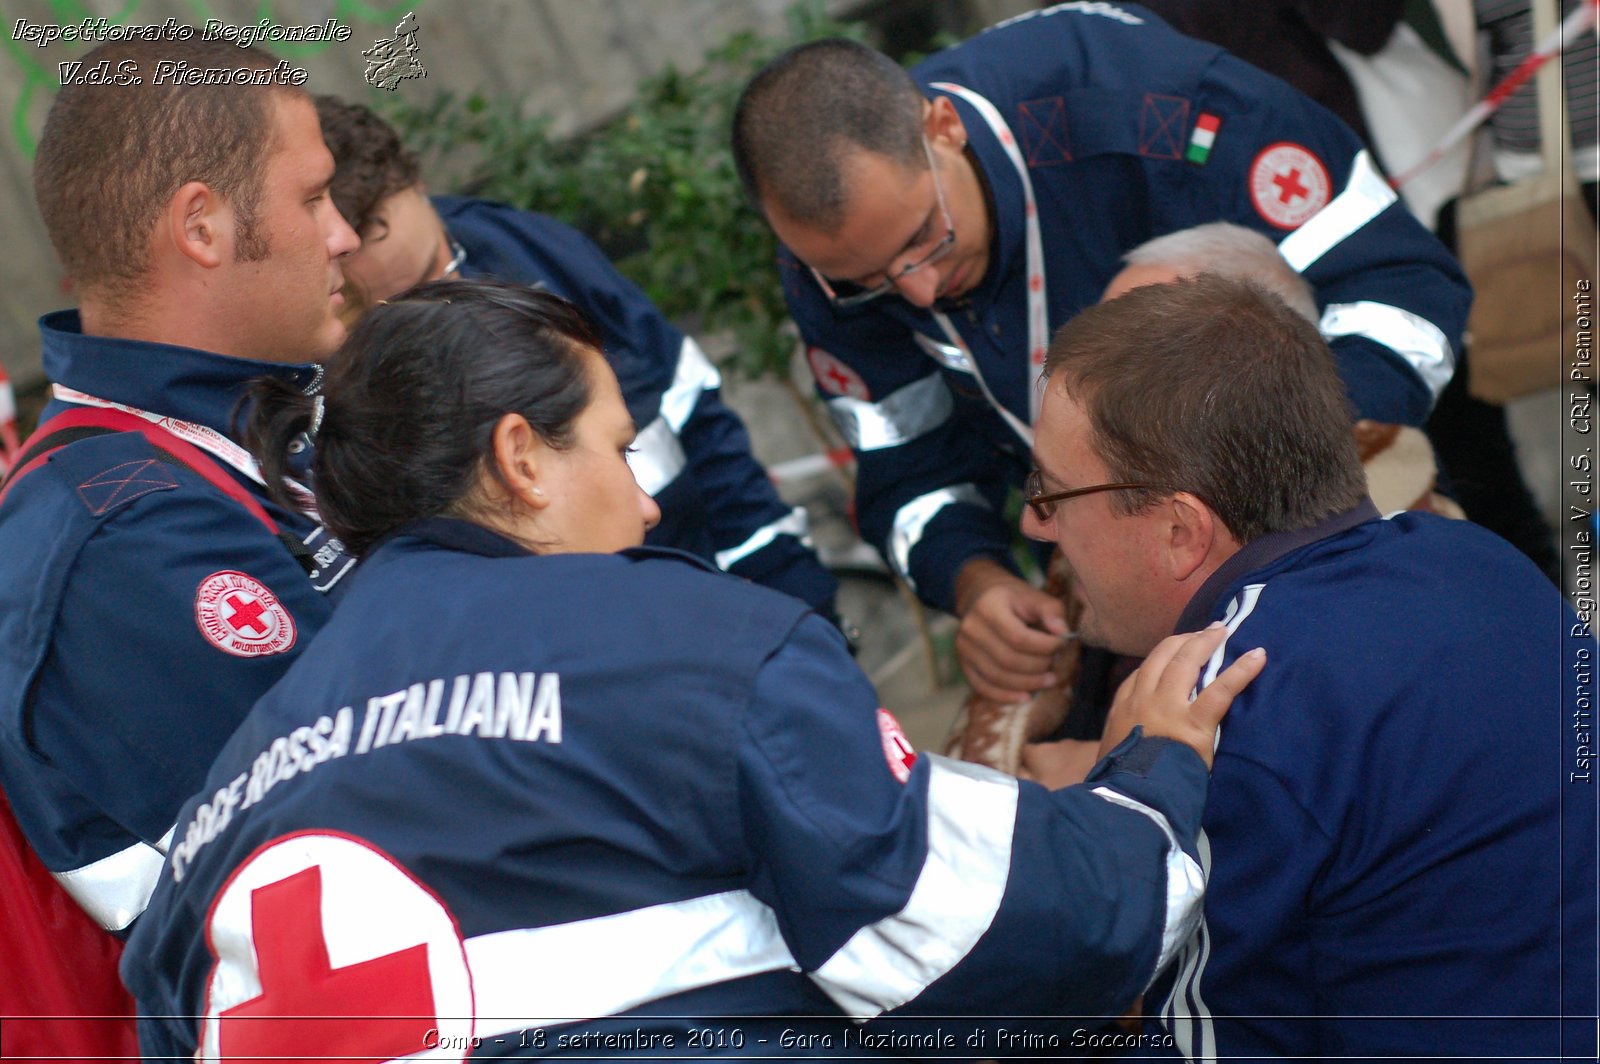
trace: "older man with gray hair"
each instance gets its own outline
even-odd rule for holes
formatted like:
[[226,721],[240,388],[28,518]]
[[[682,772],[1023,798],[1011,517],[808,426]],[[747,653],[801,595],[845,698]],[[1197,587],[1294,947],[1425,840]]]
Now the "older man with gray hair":
[[1113,277],[1102,297],[1102,303],[1146,284],[1165,283],[1204,272],[1253,281],[1284,301],[1292,309],[1314,324],[1321,318],[1310,285],[1289,264],[1270,240],[1253,230],[1229,222],[1212,222],[1150,239],[1123,256],[1124,268]]

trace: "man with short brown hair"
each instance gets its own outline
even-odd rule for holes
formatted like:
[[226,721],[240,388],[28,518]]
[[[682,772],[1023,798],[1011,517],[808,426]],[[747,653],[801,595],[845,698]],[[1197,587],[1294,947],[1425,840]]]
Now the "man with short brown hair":
[[79,294],[79,308],[41,319],[44,367],[55,383],[54,399],[0,494],[0,781],[32,849],[58,882],[104,929],[124,933],[148,901],[180,804],[198,787],[217,750],[259,695],[276,680],[328,617],[331,593],[351,562],[313,516],[276,506],[232,431],[234,413],[251,379],[270,374],[312,392],[345,331],[336,315],[342,278],[338,260],[358,243],[326,194],[334,169],[308,95],[285,84],[191,85],[155,75],[163,60],[203,69],[271,71],[275,60],[260,50],[194,39],[107,43],[82,58],[86,71],[103,62],[117,75],[110,84],[64,83],[48,115],[35,163],[36,195],[53,243]]
[[1580,702],[1562,660],[1590,660],[1594,637],[1534,567],[1496,536],[1469,524],[1408,511],[1383,520],[1367,497],[1341,381],[1313,324],[1253,284],[1206,275],[1136,289],[1076,317],[1051,342],[1022,530],[1059,548],[1078,575],[1084,637],[1124,654],[1143,655],[1162,637],[1224,620],[1231,634],[1211,665],[1219,669],[1246,647],[1264,646],[1274,666],[1237,700],[1219,736],[1200,849],[1209,884],[1202,927],[1144,997],[1148,1024],[1189,1059],[1592,1055],[1594,1028],[1559,1021],[1592,1012],[1596,937],[1595,800],[1591,782],[1568,778],[1565,721]]

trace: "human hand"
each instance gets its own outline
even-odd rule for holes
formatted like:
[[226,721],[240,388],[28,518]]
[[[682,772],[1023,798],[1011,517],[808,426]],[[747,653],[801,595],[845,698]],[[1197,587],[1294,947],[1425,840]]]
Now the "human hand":
[[1081,783],[1100,757],[1096,740],[1067,740],[1031,743],[1022,747],[1019,777],[1036,781],[1053,790]]
[[954,647],[968,681],[980,696],[1004,703],[1021,702],[1057,681],[1050,664],[1068,631],[1063,602],[1036,588],[989,559],[976,559],[965,566],[957,580],[957,607],[961,620]]
[[1243,655],[1213,680],[1192,702],[1188,699],[1210,657],[1227,638],[1227,629],[1219,621],[1201,632],[1168,637],[1158,644],[1137,671],[1120,686],[1110,711],[1099,749],[1100,757],[1105,756],[1137,726],[1142,725],[1147,736],[1159,736],[1181,741],[1195,749],[1209,769],[1213,761],[1216,728],[1238,694],[1254,680],[1266,663],[1265,649],[1257,648]]

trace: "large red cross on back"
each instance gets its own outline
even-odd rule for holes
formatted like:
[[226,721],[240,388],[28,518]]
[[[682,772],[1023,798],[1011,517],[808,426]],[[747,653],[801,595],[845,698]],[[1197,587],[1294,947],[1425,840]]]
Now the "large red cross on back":
[[322,869],[315,865],[251,892],[253,935],[262,992],[257,997],[220,1012],[220,1056],[231,1064],[278,1059],[324,1059],[375,1064],[423,1050],[425,1034],[437,1025],[426,943],[336,969],[331,967],[322,921]]

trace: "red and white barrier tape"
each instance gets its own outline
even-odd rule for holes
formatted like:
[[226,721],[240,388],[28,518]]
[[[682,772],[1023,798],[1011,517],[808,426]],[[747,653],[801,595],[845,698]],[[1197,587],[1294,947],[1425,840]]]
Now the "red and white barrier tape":
[[1427,170],[1495,112],[1509,96],[1534,76],[1541,67],[1564,50],[1565,45],[1593,26],[1600,8],[1600,0],[1592,0],[1577,7],[1534,51],[1483,98],[1465,113],[1461,118],[1422,159],[1405,171],[1390,179],[1391,186],[1397,189]]

